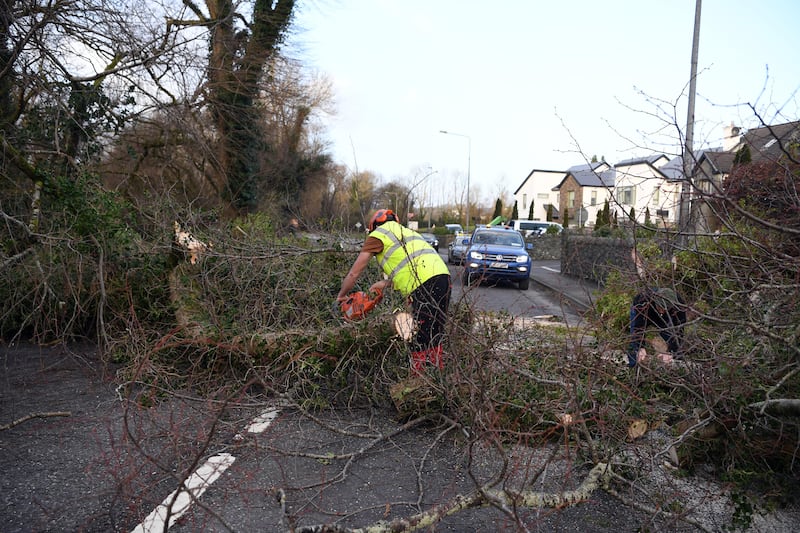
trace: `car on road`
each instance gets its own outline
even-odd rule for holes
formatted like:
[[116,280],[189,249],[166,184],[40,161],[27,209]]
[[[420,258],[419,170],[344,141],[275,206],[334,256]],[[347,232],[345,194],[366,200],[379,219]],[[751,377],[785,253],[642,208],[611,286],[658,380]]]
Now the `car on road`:
[[434,234],[430,233],[421,233],[421,235],[425,241],[429,244],[438,252],[439,248],[439,243],[438,239]]
[[554,222],[544,221],[536,221],[519,219],[509,221],[508,225],[523,234],[524,237],[539,236],[549,232],[560,233],[563,229],[562,225]]
[[453,264],[460,264],[462,263],[469,245],[470,239],[469,235],[457,235],[448,247],[448,263]]
[[526,243],[522,236],[517,230],[506,227],[487,227],[476,229],[471,238],[464,259],[463,281],[465,285],[485,280],[490,281],[498,281],[502,280],[516,282],[520,290],[525,290],[529,288],[531,265],[531,258],[527,251],[533,248],[533,243]]

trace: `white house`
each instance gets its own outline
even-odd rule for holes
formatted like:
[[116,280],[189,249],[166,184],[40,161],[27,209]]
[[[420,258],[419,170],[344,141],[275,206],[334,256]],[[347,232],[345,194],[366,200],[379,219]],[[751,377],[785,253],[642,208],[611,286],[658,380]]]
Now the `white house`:
[[[685,181],[682,156],[670,158],[662,153],[618,162],[612,169],[605,161],[574,166],[565,171],[533,169],[514,193],[520,217],[527,217],[530,203],[534,201],[534,219],[546,220],[548,205],[554,205],[554,220],[563,223],[563,212],[567,213],[570,226],[593,226],[597,213],[608,199],[611,210],[615,212],[620,220],[627,220],[633,207],[638,224],[642,224],[649,209],[650,220],[660,226],[673,226],[678,223],[681,188]],[[704,197],[716,190],[730,171],[736,150],[743,145],[750,146],[754,161],[795,141],[800,134],[800,121],[776,126],[752,129],[742,136],[741,129],[732,123],[723,128],[722,148],[695,151],[689,171],[694,186],[690,188],[692,217],[696,221],[709,218],[709,214],[698,212],[707,207]]]
[[533,220],[547,220],[548,205],[554,206],[554,212],[558,211],[559,199],[558,191],[553,189],[564,179],[566,173],[561,171],[533,169],[514,193],[514,198],[517,204],[519,218],[528,219],[531,202],[534,206],[534,215]]
[[670,159],[664,154],[655,154],[650,156],[626,160],[618,163],[614,166],[615,174],[615,182],[610,205],[621,220],[630,216],[631,208],[635,213],[637,223],[643,223],[649,210],[650,220],[660,226],[673,226],[676,221],[679,202],[682,171],[680,158]]

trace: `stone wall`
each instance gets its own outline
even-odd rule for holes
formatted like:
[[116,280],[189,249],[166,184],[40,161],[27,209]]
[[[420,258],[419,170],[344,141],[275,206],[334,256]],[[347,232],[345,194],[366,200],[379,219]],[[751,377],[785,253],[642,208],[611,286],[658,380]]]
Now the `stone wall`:
[[609,238],[578,235],[572,232],[564,231],[561,238],[561,269],[562,273],[584,279],[592,280],[603,286],[609,273],[613,271],[621,271],[631,272],[634,267],[631,258],[632,240],[620,238]]
[[534,261],[549,260],[558,260],[561,258],[562,248],[561,235],[555,234],[547,234],[539,236],[531,237],[525,240],[533,244],[533,249],[529,251],[529,254]]

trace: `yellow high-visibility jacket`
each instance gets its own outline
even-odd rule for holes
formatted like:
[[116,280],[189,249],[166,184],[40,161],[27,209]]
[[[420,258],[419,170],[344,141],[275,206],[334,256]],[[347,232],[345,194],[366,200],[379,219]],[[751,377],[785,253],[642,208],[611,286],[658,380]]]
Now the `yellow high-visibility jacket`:
[[449,269],[436,250],[423,240],[421,235],[393,221],[388,221],[377,228],[368,235],[382,241],[384,245],[383,251],[376,256],[377,260],[383,271],[392,282],[394,289],[406,297],[429,279],[439,274],[449,274]]

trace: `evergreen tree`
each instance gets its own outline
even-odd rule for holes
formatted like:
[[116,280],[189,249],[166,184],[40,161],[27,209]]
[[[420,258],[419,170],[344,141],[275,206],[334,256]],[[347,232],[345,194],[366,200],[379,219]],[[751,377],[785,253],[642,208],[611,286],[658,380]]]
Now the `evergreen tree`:
[[733,162],[734,166],[741,164],[746,164],[752,162],[752,156],[749,147],[750,146],[746,144],[736,152]]
[[568,208],[565,208],[564,211],[562,224],[564,228],[567,228],[569,224],[569,213]]
[[649,209],[649,205],[646,209],[644,219],[644,226],[646,227],[650,227],[652,226],[651,215]]
[[553,221],[554,207],[552,204],[548,204],[547,209],[546,221],[552,222]]
[[636,219],[635,208],[633,207],[632,206],[629,215],[629,220],[633,223],[637,222],[636,221]]
[[528,220],[533,220],[534,218],[534,203],[532,200],[529,207]]
[[502,202],[500,198],[499,197],[496,201],[495,208],[492,216],[492,220],[493,220],[499,216],[502,216],[502,212],[503,208]]
[[513,206],[511,218],[513,220],[515,220],[519,218],[518,211],[518,205],[516,201],[515,202]]
[[597,231],[601,230],[604,228],[608,228],[611,226],[610,215],[610,209],[608,200],[606,199],[603,207],[597,213],[597,218],[594,230]]

